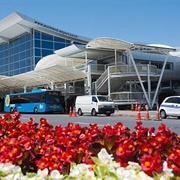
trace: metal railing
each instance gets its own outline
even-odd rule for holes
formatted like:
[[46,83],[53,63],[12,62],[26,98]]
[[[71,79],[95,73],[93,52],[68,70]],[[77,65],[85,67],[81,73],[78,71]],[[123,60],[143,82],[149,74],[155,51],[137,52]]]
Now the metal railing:
[[[116,66],[109,66],[110,75],[116,74],[123,75],[128,75],[126,74],[130,75],[132,74],[133,79],[136,72],[133,65],[118,65]],[[106,82],[108,75],[108,73],[107,68],[104,73],[101,75],[97,81],[97,89],[98,89]],[[140,64],[136,65],[136,66],[139,73],[140,74],[147,74],[148,72],[148,65]],[[153,65],[149,65],[149,71],[151,75],[154,74],[158,74],[158,72],[157,67]]]
[[[146,102],[146,100],[144,96],[144,93],[142,92],[114,92],[110,94],[111,100],[112,98],[114,102],[119,102],[117,103],[124,102],[137,102],[135,101],[142,102]],[[149,94],[152,96],[150,97],[154,97],[154,93]]]
[[105,72],[100,76],[96,82],[97,89],[98,89],[106,82],[108,75],[108,70],[105,70],[107,71],[103,71]]
[[[116,66],[112,66],[108,67],[110,68],[110,74],[117,73],[131,74],[132,72],[132,74],[136,73],[136,72],[133,65],[120,65]],[[148,65],[142,64],[137,64],[136,66],[139,73],[141,74],[142,73],[146,73],[147,75],[148,71]],[[149,70],[151,74],[158,74],[158,72],[157,67],[153,65],[149,65]]]

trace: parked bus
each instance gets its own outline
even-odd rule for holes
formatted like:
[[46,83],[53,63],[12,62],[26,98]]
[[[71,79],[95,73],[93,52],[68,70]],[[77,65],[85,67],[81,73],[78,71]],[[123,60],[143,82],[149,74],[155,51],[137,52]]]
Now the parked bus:
[[21,93],[11,94],[7,94],[4,99],[4,111],[7,112],[12,112],[15,110],[19,111],[17,112],[32,113],[43,113],[50,112],[48,113],[54,112],[58,112],[62,113],[63,111],[64,96],[61,95],[63,94],[59,91],[42,89],[34,89],[30,92]]

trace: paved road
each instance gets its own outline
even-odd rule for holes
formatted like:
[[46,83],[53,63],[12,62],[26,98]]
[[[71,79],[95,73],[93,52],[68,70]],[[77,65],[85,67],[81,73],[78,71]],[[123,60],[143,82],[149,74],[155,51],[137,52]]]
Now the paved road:
[[104,115],[99,115],[95,117],[89,116],[91,115],[86,115],[74,117],[69,117],[69,115],[59,114],[22,114],[21,121],[26,122],[28,121],[31,116],[38,124],[41,117],[45,118],[54,126],[61,124],[63,126],[67,126],[68,122],[72,122],[75,124],[79,124],[82,126],[89,126],[89,124],[92,124],[97,123],[99,127],[100,128],[107,124],[113,125],[117,122],[122,122],[124,126],[130,128],[132,132],[133,131],[137,121],[142,121],[144,127],[155,127],[156,132],[161,123],[165,124],[171,130],[179,135],[180,135],[180,120],[176,118],[171,118],[155,121],[156,117],[156,113],[155,111],[151,111],[149,112],[149,116],[151,120],[145,120],[146,114],[146,112],[141,112],[141,119],[143,120],[136,120],[138,112],[124,111],[119,111],[109,117]]

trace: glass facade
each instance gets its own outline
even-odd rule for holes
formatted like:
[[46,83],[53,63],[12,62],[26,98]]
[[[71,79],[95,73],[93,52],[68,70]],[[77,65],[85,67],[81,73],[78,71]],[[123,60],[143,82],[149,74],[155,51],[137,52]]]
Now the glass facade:
[[[68,46],[72,44],[70,40],[64,39],[35,30],[33,30],[32,34],[25,34],[22,36],[13,40],[9,43],[1,45],[0,48],[0,64],[1,62],[0,71],[0,75],[4,75],[11,76],[24,73],[33,70],[40,59],[46,56],[54,53],[54,51]],[[75,44],[80,44],[77,42],[72,42]]]
[[35,64],[42,58],[46,56],[54,53],[54,51],[68,46],[71,45],[71,41],[57,37],[51,35],[35,30],[34,33],[34,48],[35,60]]
[[0,75],[5,75],[10,76],[26,72],[32,70],[32,36],[31,34],[27,34],[12,41],[8,44],[1,45],[0,48],[0,64],[1,62],[0,71]]

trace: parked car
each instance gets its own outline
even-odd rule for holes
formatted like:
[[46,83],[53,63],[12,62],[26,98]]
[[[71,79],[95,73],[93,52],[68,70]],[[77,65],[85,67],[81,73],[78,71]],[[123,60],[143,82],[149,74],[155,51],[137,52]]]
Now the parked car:
[[159,112],[161,119],[165,119],[168,116],[173,116],[178,117],[179,120],[180,118],[180,96],[170,96],[166,98],[165,98],[163,102],[161,104],[159,110]]

